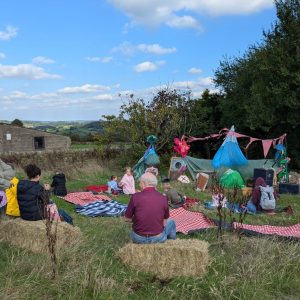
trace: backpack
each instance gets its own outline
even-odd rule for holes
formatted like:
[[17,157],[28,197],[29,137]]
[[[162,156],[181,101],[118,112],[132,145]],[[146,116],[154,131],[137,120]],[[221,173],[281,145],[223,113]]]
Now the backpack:
[[59,214],[62,220],[63,221],[64,221],[72,225],[73,225],[73,218],[66,212],[62,209],[58,209]]
[[260,186],[261,197],[260,200],[260,206],[261,206],[263,210],[271,210],[275,209],[276,205],[276,200],[275,200],[273,187],[268,186],[264,187]]

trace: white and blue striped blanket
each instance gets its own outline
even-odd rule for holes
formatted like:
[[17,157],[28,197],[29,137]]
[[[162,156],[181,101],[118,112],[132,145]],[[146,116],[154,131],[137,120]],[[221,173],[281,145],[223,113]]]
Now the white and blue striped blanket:
[[104,216],[105,217],[118,217],[124,215],[125,212],[127,208],[127,205],[118,202],[113,200],[109,201],[97,201],[87,204],[83,206],[78,205],[75,207],[75,211],[80,214],[92,217]]

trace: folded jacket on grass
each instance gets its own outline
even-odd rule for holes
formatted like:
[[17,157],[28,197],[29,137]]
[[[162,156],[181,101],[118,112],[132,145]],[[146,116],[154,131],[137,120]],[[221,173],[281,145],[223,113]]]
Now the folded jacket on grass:
[[176,231],[179,232],[186,234],[205,229],[216,227],[213,221],[206,217],[203,213],[199,212],[193,212],[186,210],[183,208],[177,208],[179,209],[174,209],[170,210],[170,218],[174,220],[176,225]]
[[238,229],[245,232],[245,233],[254,234],[273,235],[290,238],[290,237],[295,238],[300,238],[300,223],[290,226],[282,226],[262,225],[253,225],[243,224],[235,222],[233,225],[235,229]]
[[111,200],[108,196],[104,195],[95,195],[91,192],[78,192],[74,193],[70,193],[63,197],[64,200],[77,205],[85,205],[92,202],[104,200],[110,201]]
[[123,216],[127,208],[127,205],[120,203],[116,201],[112,200],[113,201],[98,201],[87,204],[83,206],[78,205],[75,207],[75,211],[80,214],[92,217],[102,216],[113,217]]

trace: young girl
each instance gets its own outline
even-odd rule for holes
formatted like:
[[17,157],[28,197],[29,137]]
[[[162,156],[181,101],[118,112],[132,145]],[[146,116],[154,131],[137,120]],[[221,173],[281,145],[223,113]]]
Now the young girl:
[[135,194],[135,181],[130,167],[128,167],[125,169],[126,171],[119,184],[122,187],[124,194],[129,194],[127,195]]

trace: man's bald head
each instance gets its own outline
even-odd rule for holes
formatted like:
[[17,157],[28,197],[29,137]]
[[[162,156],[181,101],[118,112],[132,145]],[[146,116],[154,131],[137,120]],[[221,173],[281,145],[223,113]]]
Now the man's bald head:
[[156,176],[151,173],[147,172],[141,176],[140,180],[141,188],[143,189],[149,187],[156,187],[158,183],[157,180]]

